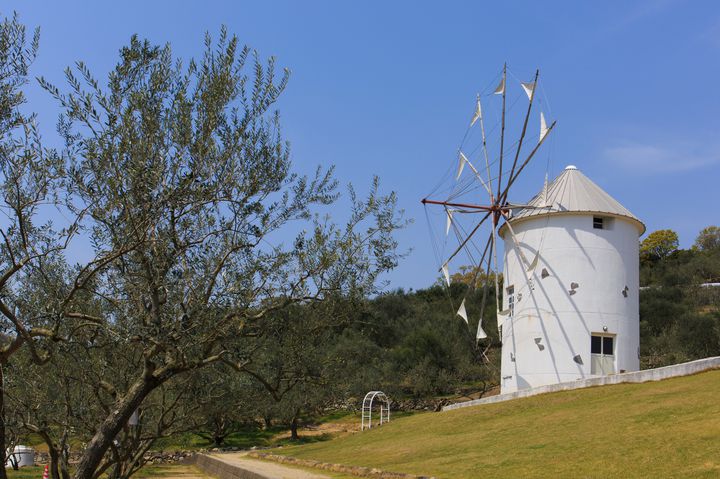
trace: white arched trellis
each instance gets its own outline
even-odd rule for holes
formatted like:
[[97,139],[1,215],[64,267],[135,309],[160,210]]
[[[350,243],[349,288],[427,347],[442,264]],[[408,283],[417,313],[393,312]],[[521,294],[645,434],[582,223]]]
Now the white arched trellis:
[[370,429],[372,426],[372,415],[373,405],[376,403],[380,405],[379,410],[380,416],[379,425],[390,421],[390,402],[386,395],[381,391],[372,391],[367,393],[363,401],[362,409],[361,430]]

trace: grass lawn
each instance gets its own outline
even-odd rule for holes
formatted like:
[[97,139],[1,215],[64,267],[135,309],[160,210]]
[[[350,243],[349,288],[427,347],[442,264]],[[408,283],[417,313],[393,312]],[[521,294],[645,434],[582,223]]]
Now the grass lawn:
[[27,466],[23,467],[16,471],[9,468],[6,469],[8,478],[11,479],[41,479],[43,475],[44,466]]
[[326,462],[375,467],[391,471],[433,475],[444,479],[482,477],[570,477],[575,478],[720,477],[720,369],[692,376],[641,384],[625,384],[554,393],[502,403],[473,407],[447,412],[418,414],[394,420],[380,428],[323,442],[282,448],[272,452]]

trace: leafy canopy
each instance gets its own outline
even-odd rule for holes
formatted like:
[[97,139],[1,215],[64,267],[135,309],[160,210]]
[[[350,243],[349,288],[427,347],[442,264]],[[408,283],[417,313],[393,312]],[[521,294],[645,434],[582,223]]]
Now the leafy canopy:
[[669,229],[665,229],[652,232],[641,242],[640,249],[641,256],[645,258],[654,260],[661,259],[666,257],[678,249],[679,242],[677,233]]

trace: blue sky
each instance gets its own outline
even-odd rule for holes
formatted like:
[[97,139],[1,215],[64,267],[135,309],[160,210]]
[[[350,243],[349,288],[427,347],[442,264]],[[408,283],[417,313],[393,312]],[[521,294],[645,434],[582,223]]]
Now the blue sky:
[[[438,276],[421,201],[456,160],[456,152],[473,109],[475,95],[497,76],[505,60],[516,77],[527,81],[539,67],[547,111],[558,123],[547,152],[514,189],[515,201],[527,200],[542,186],[547,156],[551,179],[568,164],[574,164],[646,223],[649,232],[667,227],[679,232],[681,247],[689,247],[702,227],[720,223],[718,184],[720,173],[720,3],[714,1],[500,2],[278,1],[236,2],[128,1],[118,2],[4,2],[3,15],[16,10],[25,24],[41,27],[41,49],[32,71],[62,85],[64,67],[82,59],[101,79],[117,60],[118,51],[134,32],[157,43],[171,42],[176,56],[188,58],[201,52],[204,31],[217,32],[222,24],[265,57],[275,55],[279,64],[293,70],[289,86],[279,103],[285,134],[292,144],[292,157],[299,171],[312,171],[316,165],[336,165],[338,179],[366,190],[374,173],[380,176],[384,190],[396,190],[401,206],[415,223],[398,235],[402,249],[413,251],[389,277],[390,287],[418,288],[430,285]],[[47,140],[52,143],[58,108],[49,96],[34,86],[29,91],[31,109],[37,111]]]

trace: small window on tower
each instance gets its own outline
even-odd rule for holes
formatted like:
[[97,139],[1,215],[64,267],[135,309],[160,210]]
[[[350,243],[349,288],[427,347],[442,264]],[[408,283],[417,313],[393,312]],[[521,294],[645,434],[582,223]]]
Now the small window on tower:
[[514,285],[511,285],[506,288],[507,298],[507,305],[509,310],[510,308],[510,315],[514,317],[514,306],[515,300],[514,289]]
[[604,229],[604,218],[600,217],[593,217],[593,228],[596,229]]
[[603,337],[602,340],[603,340],[603,344],[602,346],[603,350],[603,354],[609,355],[613,355],[614,349],[614,344],[613,337]]

